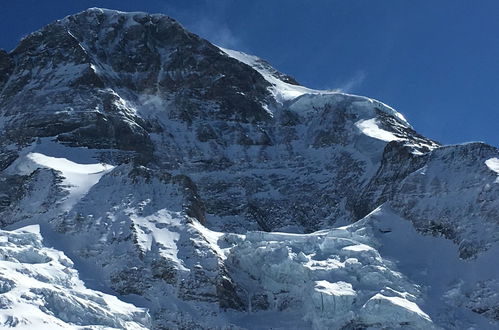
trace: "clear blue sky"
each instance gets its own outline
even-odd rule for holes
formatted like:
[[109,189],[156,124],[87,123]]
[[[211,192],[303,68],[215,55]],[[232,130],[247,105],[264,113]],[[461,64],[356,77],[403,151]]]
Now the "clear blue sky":
[[419,132],[444,143],[458,143],[468,141],[484,141],[499,147],[499,107],[495,97],[499,97],[499,1],[424,0],[420,1],[398,0],[305,1],[289,0],[204,1],[136,0],[69,1],[65,0],[0,0],[0,48],[8,50],[13,49],[21,37],[56,19],[94,6],[129,11],[161,12],[174,17],[190,30],[222,46],[242,50],[265,58],[278,69],[293,76],[304,85],[316,88],[342,88],[349,92],[376,98],[400,110]]

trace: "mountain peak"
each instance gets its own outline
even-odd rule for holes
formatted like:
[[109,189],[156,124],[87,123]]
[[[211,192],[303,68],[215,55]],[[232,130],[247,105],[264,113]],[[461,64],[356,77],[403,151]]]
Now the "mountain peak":
[[[5,307],[0,313],[6,324],[37,327],[36,321],[18,312],[16,301],[35,307],[43,322],[87,327],[150,328],[283,328],[401,328],[430,329],[455,323],[457,328],[486,328],[487,318],[497,318],[497,283],[475,269],[485,270],[497,278],[497,269],[491,269],[497,254],[499,207],[499,150],[478,143],[445,147],[417,133],[398,111],[372,98],[303,87],[258,57],[218,47],[192,33],[167,16],[92,8],[52,23],[23,39],[12,53],[0,52],[0,224],[21,232],[0,232],[0,247],[10,251],[0,263],[0,289]],[[84,277],[89,290],[83,285],[48,286],[46,274],[54,267]],[[27,265],[31,272],[17,272],[15,264]],[[116,294],[112,302],[98,291]],[[54,248],[43,248],[42,239]]]
[[162,19],[167,20],[173,23],[179,24],[176,20],[164,14],[152,14],[144,12],[139,11],[135,12],[125,12],[117,10],[97,7],[91,7],[87,9],[75,14],[69,15],[58,21],[64,21],[73,17],[81,16],[91,18],[99,17],[103,17],[109,20],[118,19],[122,17],[125,18],[131,19],[135,22],[128,22],[134,24],[143,24],[147,22],[149,18]]

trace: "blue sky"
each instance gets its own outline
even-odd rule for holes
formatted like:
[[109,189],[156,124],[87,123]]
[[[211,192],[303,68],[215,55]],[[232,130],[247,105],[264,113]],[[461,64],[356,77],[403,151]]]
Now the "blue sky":
[[376,98],[392,106],[402,113],[419,132],[446,144],[470,141],[484,141],[499,147],[499,107],[494,97],[499,97],[499,1],[424,0],[420,1],[396,0],[307,1],[289,0],[216,1],[124,0],[78,1],[56,0],[1,0],[0,7],[0,48],[8,50],[13,49],[21,37],[56,19],[94,6],[129,11],[161,12],[174,17],[190,30],[220,45],[254,54],[266,59],[278,69],[293,76],[304,85],[315,88],[341,88],[348,92]]

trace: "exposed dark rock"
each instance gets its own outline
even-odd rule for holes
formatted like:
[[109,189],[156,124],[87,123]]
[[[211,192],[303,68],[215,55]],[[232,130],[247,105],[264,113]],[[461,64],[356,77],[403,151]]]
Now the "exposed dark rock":
[[178,270],[177,270],[176,266],[168,262],[168,260],[161,258],[163,259],[157,259],[152,262],[151,267],[152,277],[161,279],[167,283],[172,285],[176,283]]
[[128,269],[124,269],[119,271],[115,273],[110,275],[110,282],[111,288],[121,295],[134,294],[140,295],[144,293],[148,288],[152,286],[152,281],[148,281],[145,277],[148,271],[134,266]]
[[0,90],[4,85],[7,81],[10,75],[14,68],[14,64],[11,58],[8,53],[1,49],[0,50]]
[[398,141],[392,141],[386,145],[380,165],[377,171],[355,203],[354,210],[356,218],[360,219],[379,206],[392,198],[396,191],[399,183],[410,174],[419,169],[427,162],[428,154],[419,155],[412,153],[412,148]]

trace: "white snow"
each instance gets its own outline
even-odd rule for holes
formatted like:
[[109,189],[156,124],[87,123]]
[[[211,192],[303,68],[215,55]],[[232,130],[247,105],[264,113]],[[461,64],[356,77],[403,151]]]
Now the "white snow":
[[498,175],[498,177],[495,182],[498,183],[499,183],[499,158],[490,158],[485,161],[486,166],[491,170],[497,173]]
[[71,260],[66,257],[62,252],[43,246],[39,225],[33,225],[13,231],[0,230],[0,252],[2,256],[0,260],[0,327],[22,329],[78,329],[82,328],[133,329],[145,329],[151,325],[147,311],[121,301],[116,297],[88,289],[79,278]]
[[61,156],[71,157],[77,159],[84,159],[87,161],[91,159],[89,156],[83,156],[82,153],[91,153],[91,151],[78,151],[78,148],[71,148],[63,147],[53,148],[51,152],[56,153],[58,157],[48,155],[38,151],[50,149],[55,144],[48,141],[43,141],[39,145],[35,145],[26,149],[24,152],[6,171],[8,173],[24,175],[29,175],[39,168],[47,168],[52,169],[61,173],[63,179],[62,186],[68,193],[61,206],[62,211],[67,211],[91,189],[100,179],[105,174],[112,170],[114,166],[103,163],[92,163],[88,164],[76,162]]
[[[142,297],[127,298],[147,301],[146,306],[166,308],[165,319],[191,314],[219,324],[227,318],[238,326],[249,328],[317,328],[368,327],[432,329],[435,325],[453,324],[455,328],[492,327],[479,315],[469,311],[469,306],[497,306],[497,247],[467,262],[457,259],[457,247],[447,239],[423,236],[416,232],[410,222],[394,214],[386,207],[380,208],[355,224],[308,234],[249,232],[245,235],[212,231],[185,214],[181,187],[153,175],[150,181],[139,175],[131,178],[130,165],[114,166],[97,162],[93,151],[82,148],[68,148],[42,139],[40,143],[22,151],[20,157],[8,168],[7,173],[28,175],[40,168],[48,168],[59,172],[68,195],[61,201],[65,216],[50,218],[53,214],[39,213],[26,220],[41,223],[44,238],[72,258],[79,267],[80,275],[69,258],[58,250],[43,245],[39,226],[35,225],[9,232],[0,230],[0,326],[15,326],[19,328],[114,328],[137,329],[150,326],[146,311],[110,295],[88,289],[81,280],[96,282],[108,291],[108,274],[126,275],[129,265],[149,267],[151,261],[167,260],[173,271],[168,283],[137,279],[138,284],[152,285]],[[410,127],[401,114],[380,102],[331,90],[316,90],[282,82],[272,68],[257,57],[226,49],[220,50],[255,69],[273,86],[269,89],[278,103],[286,103],[286,109],[302,113],[326,106],[345,105],[348,114],[353,114],[361,137],[352,129],[357,144],[369,148],[376,144],[382,151],[386,142],[403,139],[382,128],[374,116],[378,109],[396,117],[401,125]],[[141,95],[136,106],[114,92],[116,106],[125,114],[159,118],[180,148],[189,147],[189,136],[184,127],[168,118],[169,103],[159,96]],[[234,281],[238,296],[247,301],[248,312],[222,311],[216,303],[219,279]],[[229,159],[242,159],[242,154],[261,152],[261,147],[244,149],[233,145],[224,150]],[[57,74],[68,79],[86,66],[59,67]],[[325,161],[333,152],[309,148],[311,159]],[[479,301],[468,302],[477,288],[494,292]],[[91,68],[101,74],[117,74],[97,61]],[[488,168],[499,174],[499,158],[485,160]],[[253,195],[259,197],[280,197],[281,192],[275,190]],[[127,15],[126,27],[137,24],[134,20],[141,13]],[[99,9],[91,10],[106,13],[107,19],[116,19],[116,12]],[[53,232],[52,225],[66,225],[64,234]],[[227,176],[226,172],[212,171],[209,176]],[[209,155],[212,150],[204,148],[198,157]],[[350,145],[344,148],[356,156],[358,152]],[[193,298],[185,299],[179,295],[180,289]],[[213,299],[210,303],[196,301],[199,297]],[[298,127],[298,136],[305,137],[304,127]],[[89,260],[88,265],[70,254]],[[271,114],[273,108],[263,103],[264,108]],[[330,173],[323,174],[325,181],[330,180]],[[183,174],[189,170],[182,168],[176,174]],[[455,314],[447,313],[457,305]],[[235,215],[230,220],[243,221]],[[287,172],[288,168],[272,170]],[[103,176],[114,169],[112,175]]]
[[363,133],[373,138],[381,140],[388,142],[396,140],[404,140],[396,136],[392,133],[382,129],[379,127],[376,121],[376,117],[371,119],[364,120],[360,120],[355,123],[356,127]]
[[[180,233],[174,229],[182,227],[180,220],[183,216],[178,212],[172,212],[165,209],[161,209],[153,214],[144,217],[137,214],[132,209],[126,211],[129,215],[136,229],[138,244],[142,247],[144,251],[151,251],[154,242],[160,245],[159,251],[162,256],[176,263],[177,267],[180,269],[185,269],[178,257],[178,250],[177,243],[180,237]],[[161,227],[156,226],[161,223]]]
[[39,153],[28,153],[27,158],[31,160],[38,165],[56,170],[62,172],[65,176],[69,177],[75,174],[93,174],[105,172],[114,167],[106,164],[80,164],[76,163],[64,158],[59,158],[47,156]]
[[20,166],[28,166],[19,168],[21,171],[26,170],[30,172],[37,167],[44,167],[53,169],[62,173],[63,178],[64,176],[63,184],[69,193],[62,206],[62,210],[68,210],[80,199],[88,192],[91,187],[97,183],[104,174],[109,172],[115,167],[108,164],[79,164],[71,161],[65,158],[59,158],[47,156],[39,153],[29,153],[25,158],[34,162],[30,165],[28,161]]
[[437,328],[430,323],[431,321],[430,317],[420,309],[418,305],[404,298],[395,296],[389,297],[378,293],[368,300],[364,305],[361,313],[364,321],[370,323],[379,323],[383,324],[388,322],[393,323],[400,322],[400,320],[414,320],[418,321],[422,319],[429,321],[428,322],[425,327],[425,329]]
[[[217,322],[227,317],[230,322],[243,327],[255,328],[257,324],[268,327],[291,323],[301,328],[339,328],[351,322],[374,325],[380,323],[389,328],[395,328],[407,323],[414,328],[428,329],[451,322],[446,312],[458,303],[457,329],[477,324],[484,328],[490,327],[483,317],[466,309],[467,299],[471,291],[465,284],[457,285],[462,278],[466,284],[489,280],[487,288],[495,288],[491,281],[496,275],[493,250],[474,261],[465,262],[458,259],[456,246],[448,240],[419,235],[410,222],[392,213],[384,206],[355,224],[308,234],[249,232],[245,235],[225,234],[210,230],[194,220],[186,222],[180,206],[179,192],[164,182],[154,179],[148,183],[129,177],[130,166],[122,165],[98,182],[90,194],[82,199],[71,212],[91,215],[92,231],[66,237],[79,240],[77,246],[87,247],[90,253],[105,254],[111,270],[128,257],[129,247],[112,245],[120,235],[126,236],[132,226],[135,230],[138,247],[144,251],[145,259],[163,257],[172,262],[179,275],[191,273],[194,266],[217,273],[219,261],[223,259],[233,281],[247,296],[250,313],[231,312],[221,315]],[[73,155],[68,155],[78,162],[62,157],[67,151],[49,153],[41,148],[26,153],[10,170],[19,173],[41,167],[52,168],[75,182],[74,175],[86,176],[107,170],[105,166]],[[22,263],[47,264],[47,253],[39,253],[36,240],[22,244],[35,247],[10,254]],[[23,278],[25,285],[35,286],[39,276],[49,277],[48,268],[39,271],[33,279]],[[490,293],[486,301],[473,302],[473,306],[493,306],[496,298]],[[267,297],[268,309],[260,311],[254,297]],[[37,227],[32,226],[21,229],[24,236],[37,235]],[[71,251],[67,241],[58,249]],[[51,296],[47,291],[36,291],[40,296]],[[185,250],[190,244],[196,245],[196,250]],[[193,251],[200,254],[200,259],[194,259]],[[65,310],[58,305],[54,309],[58,311]],[[0,242],[10,241],[0,236]],[[474,274],[473,269],[479,269],[479,275]],[[59,320],[50,320],[56,325]],[[105,302],[111,304],[109,296]],[[109,196],[105,200],[99,196]]]
[[213,231],[207,228],[197,221],[193,221],[192,226],[194,228],[199,231],[206,240],[211,248],[215,251],[217,252],[217,253],[220,257],[225,258],[226,256],[227,251],[226,251],[219,246],[219,241],[224,235],[224,233]]
[[[351,225],[307,234],[249,232],[244,236],[233,237],[234,244],[227,256],[227,264],[238,269],[232,276],[250,297],[265,295],[271,297],[271,310],[259,311],[253,303],[251,315],[244,318],[244,324],[252,324],[250,320],[265,319],[268,327],[278,326],[281,317],[289,321],[294,317],[297,325],[318,329],[329,328],[335,329],[358,322],[364,326],[395,328],[406,326],[416,329],[432,329],[440,327],[454,329],[485,329],[497,327],[497,323],[471,311],[471,308],[495,308],[498,296],[493,293],[498,284],[495,280],[499,273],[499,268],[494,260],[499,246],[481,254],[476,260],[461,260],[458,256],[458,247],[448,239],[420,235],[409,221],[395,215],[387,205],[375,210],[365,218]],[[278,313],[282,308],[294,315]],[[269,313],[273,313],[274,321],[269,321]],[[305,319],[311,325],[302,325]]]
[[352,288],[352,284],[348,283],[342,281],[331,283],[325,280],[317,281],[316,280],[315,291],[329,295],[340,296],[355,296],[356,294]]
[[269,82],[275,87],[272,90],[274,96],[278,102],[283,102],[294,99],[305,94],[312,94],[333,93],[338,91],[321,91],[310,89],[306,87],[294,85],[286,83],[272,75],[273,74],[261,64],[262,60],[255,56],[236,51],[219,47],[226,54],[252,67],[256,70]]

